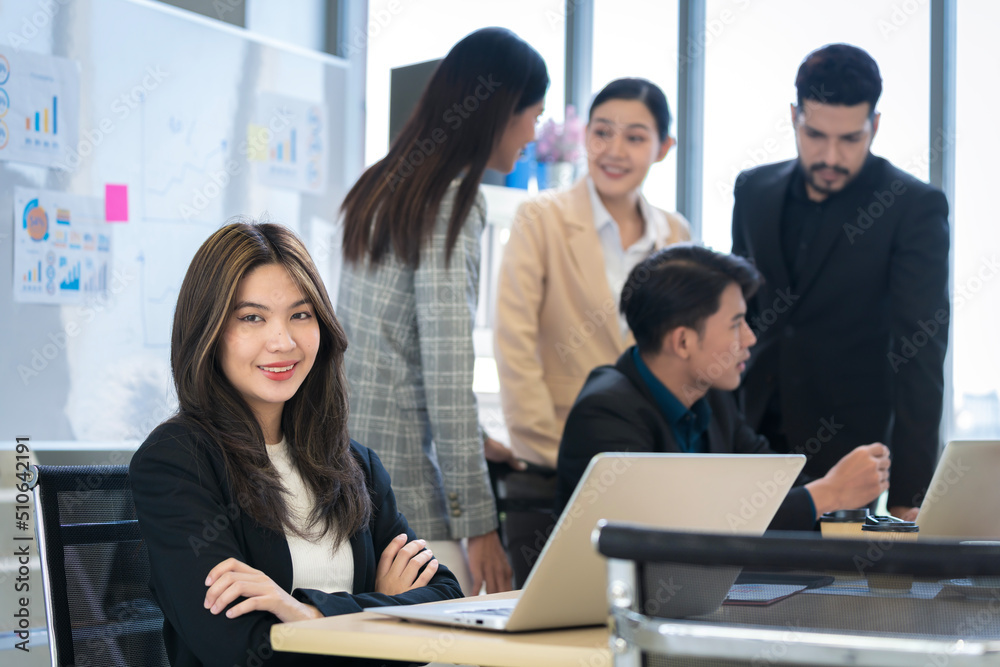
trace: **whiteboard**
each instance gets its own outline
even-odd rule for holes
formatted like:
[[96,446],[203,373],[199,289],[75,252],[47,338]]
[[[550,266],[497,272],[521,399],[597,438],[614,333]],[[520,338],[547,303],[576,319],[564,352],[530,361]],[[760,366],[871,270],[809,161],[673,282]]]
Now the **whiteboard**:
[[[294,229],[304,238],[335,295],[340,253],[335,223],[338,207],[364,158],[347,152],[348,65],[345,60],[265,40],[234,27],[151,2],[136,0],[69,0],[45,4],[30,0],[6,0],[0,4],[0,52],[32,52],[68,58],[80,63],[78,167],[64,170],[11,161],[0,162],[0,440],[27,435],[34,441],[138,441],[177,408],[169,366],[170,329],[177,292],[189,261],[204,239],[233,215],[267,216]],[[37,188],[103,198],[106,184],[128,185],[129,222],[108,225],[113,238],[107,291],[76,306],[14,302],[14,188]],[[266,156],[248,156],[247,139],[264,125],[281,99],[324,114],[323,153],[306,180],[284,177]],[[284,161],[293,158],[286,143]]]

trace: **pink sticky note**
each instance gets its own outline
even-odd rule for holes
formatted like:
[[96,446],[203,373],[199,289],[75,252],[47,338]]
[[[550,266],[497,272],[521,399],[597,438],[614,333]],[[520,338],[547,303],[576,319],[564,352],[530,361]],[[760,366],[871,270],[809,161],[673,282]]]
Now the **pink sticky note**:
[[128,185],[105,184],[105,220],[108,222],[128,222]]

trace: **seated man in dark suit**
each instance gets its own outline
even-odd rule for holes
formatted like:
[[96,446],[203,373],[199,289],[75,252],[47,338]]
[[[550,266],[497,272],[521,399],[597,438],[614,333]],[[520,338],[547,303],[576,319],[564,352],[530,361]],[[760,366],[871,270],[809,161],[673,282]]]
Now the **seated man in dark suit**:
[[[625,352],[613,366],[602,366],[592,371],[569,414],[559,449],[557,509],[564,508],[591,458],[602,451],[773,454],[765,438],[756,434],[745,422],[732,397],[755,337],[745,320],[746,302],[758,287],[761,276],[746,259],[691,245],[678,245],[660,251],[635,267],[622,291],[621,308],[638,344]],[[889,451],[882,443],[859,446],[840,459],[824,477],[810,481],[799,477],[769,527],[773,529],[812,529],[819,516],[829,511],[866,506],[888,487]],[[817,423],[817,438],[829,437],[836,424]]]

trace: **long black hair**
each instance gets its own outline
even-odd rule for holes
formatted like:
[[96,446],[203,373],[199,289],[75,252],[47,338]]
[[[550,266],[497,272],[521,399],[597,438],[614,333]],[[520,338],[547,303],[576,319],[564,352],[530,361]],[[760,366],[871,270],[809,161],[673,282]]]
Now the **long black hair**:
[[344,218],[343,250],[345,259],[352,264],[367,259],[377,265],[390,251],[409,266],[418,266],[422,245],[432,234],[439,206],[452,180],[465,172],[457,193],[446,237],[446,258],[450,258],[460,230],[473,205],[487,162],[514,115],[542,100],[549,82],[546,66],[538,52],[512,32],[501,28],[487,28],[471,33],[455,45],[434,72],[415,109],[384,158],[365,171],[347,195],[342,207]]

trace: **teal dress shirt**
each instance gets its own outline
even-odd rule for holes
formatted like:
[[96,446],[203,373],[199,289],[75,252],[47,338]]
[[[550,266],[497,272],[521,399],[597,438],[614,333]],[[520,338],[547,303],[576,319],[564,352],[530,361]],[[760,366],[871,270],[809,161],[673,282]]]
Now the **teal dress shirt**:
[[696,401],[688,410],[663,383],[655,376],[642,359],[637,345],[632,350],[635,364],[644,382],[651,392],[657,405],[670,426],[676,441],[684,453],[704,453],[708,451],[706,435],[711,418],[711,409],[704,397]]

